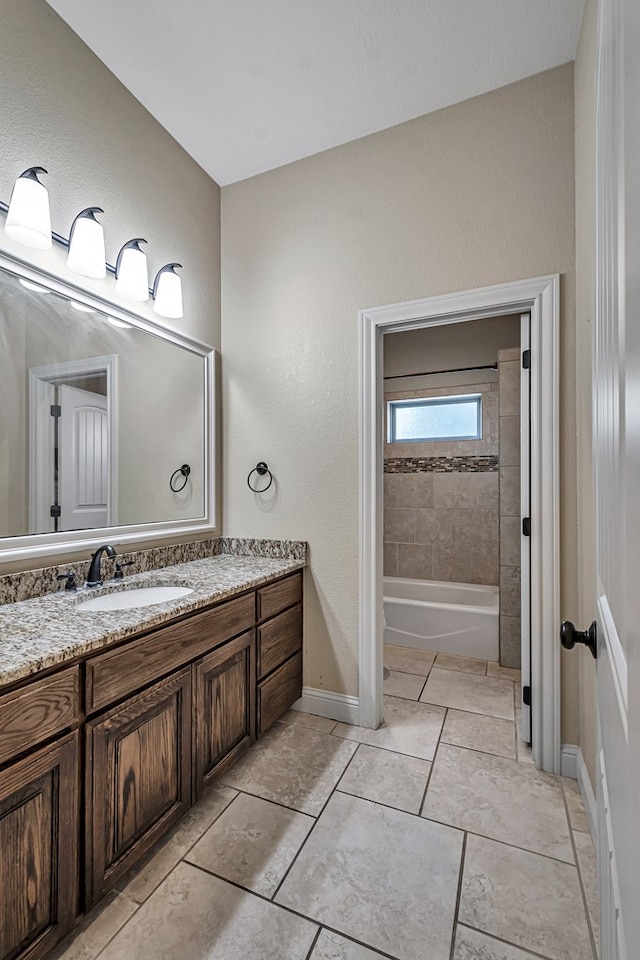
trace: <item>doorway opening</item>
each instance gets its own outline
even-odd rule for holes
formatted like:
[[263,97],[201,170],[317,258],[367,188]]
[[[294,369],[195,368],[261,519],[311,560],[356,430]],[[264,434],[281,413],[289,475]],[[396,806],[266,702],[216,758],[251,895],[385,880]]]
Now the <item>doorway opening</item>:
[[[520,518],[529,516],[529,368],[521,360],[527,357],[530,318],[528,312],[388,333],[383,336],[384,479],[383,484],[383,574],[385,667],[396,667],[384,685],[384,693],[479,713],[492,711],[516,722],[520,743],[530,744],[529,538]],[[441,672],[453,667],[483,678],[472,680],[468,692],[450,689],[451,677]],[[512,680],[517,680],[524,694],[521,710],[514,713]],[[501,702],[499,706],[483,702],[491,690]]]
[[[523,482],[519,516],[509,519],[509,526],[519,525],[521,538],[527,537],[526,557],[521,541],[521,565],[529,565],[530,574],[522,570],[523,580],[530,583],[529,615],[523,615],[523,723],[525,739],[531,739],[535,764],[551,772],[560,772],[560,674],[559,647],[556,636],[559,613],[558,321],[559,317],[559,277],[553,276],[361,311],[360,320],[361,419],[360,424],[361,502],[360,525],[360,665],[359,724],[374,728],[383,720],[383,652],[384,630],[383,551],[383,466],[385,450],[384,393],[384,339],[390,334],[461,324],[469,331],[469,322],[517,315],[521,317],[518,365],[524,352],[529,385],[523,393],[529,400],[530,442],[521,454],[530,456],[530,472],[523,462],[523,474],[530,474],[530,486]],[[464,395],[472,399],[479,391],[466,390]],[[530,727],[526,706],[532,706]]]
[[29,512],[30,532],[35,534],[112,526],[117,522],[117,487],[116,392],[117,356],[106,356],[71,361],[36,367],[29,370],[29,471],[30,485]]

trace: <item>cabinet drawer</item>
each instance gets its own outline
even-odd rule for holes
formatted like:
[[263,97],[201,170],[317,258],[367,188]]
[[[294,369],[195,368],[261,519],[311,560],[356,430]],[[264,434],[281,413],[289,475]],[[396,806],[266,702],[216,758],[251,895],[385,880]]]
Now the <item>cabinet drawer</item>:
[[264,623],[258,630],[258,674],[260,679],[265,676],[296,652],[302,648],[302,609],[300,604]]
[[302,653],[297,653],[277,670],[266,680],[258,685],[258,735],[264,734],[269,728],[300,696],[302,692]]
[[79,670],[77,666],[65,670],[0,697],[0,764],[56,734],[77,724],[79,704]]
[[258,604],[257,608],[259,621],[270,618],[286,608],[302,600],[302,571],[291,576],[258,590],[257,594]]
[[240,633],[254,626],[254,594],[249,594],[188,618],[175,625],[157,630],[152,634],[111,652],[103,654],[87,662],[87,713],[95,712],[166,674]]

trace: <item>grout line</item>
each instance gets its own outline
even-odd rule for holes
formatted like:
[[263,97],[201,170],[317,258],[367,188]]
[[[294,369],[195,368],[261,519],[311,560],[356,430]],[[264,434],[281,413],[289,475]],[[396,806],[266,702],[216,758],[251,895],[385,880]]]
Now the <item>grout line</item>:
[[315,947],[320,936],[322,931],[322,927],[319,927],[315,935],[310,948],[306,956],[305,960],[311,960]]
[[354,743],[358,745],[366,745],[392,753],[396,755],[425,761],[426,762],[433,762],[432,759],[424,756],[420,756],[416,754],[404,753],[382,745],[377,743],[370,743],[366,741],[348,740],[345,738],[340,738],[348,741],[346,742]]
[[[134,902],[140,905],[144,904],[166,878],[178,863],[182,861],[193,848],[220,817],[234,802],[237,798],[239,792],[235,792],[235,796],[231,798],[181,855],[177,862],[152,888],[144,900],[140,901],[127,892],[127,888],[144,870],[178,833],[181,825],[184,826],[183,821],[177,821],[173,828],[162,837],[162,842],[152,849],[144,858],[131,868],[130,875],[126,874],[115,884],[114,889],[122,893]],[[222,789],[233,789],[227,786]],[[222,787],[222,783],[215,786]]]
[[[80,923],[52,948],[51,955],[52,960],[57,960],[64,957],[67,953],[85,933],[87,933],[93,924],[98,918],[98,908],[102,902],[101,900],[92,911],[88,913]],[[106,949],[109,945],[136,915],[142,905],[114,887],[112,890],[116,895],[110,904],[106,905],[100,916],[107,912],[121,896],[125,896],[136,908],[133,912],[109,938],[97,952],[89,954],[89,960],[93,960]],[[94,911],[96,915],[92,917]],[[87,919],[91,922],[86,923]]]
[[290,811],[295,812],[313,819],[317,819],[320,814],[312,814],[295,807],[286,804],[281,801],[275,800],[258,793],[251,792],[248,788],[242,787],[231,787],[229,784],[229,788],[236,790],[240,794],[241,794],[263,800]]
[[515,843],[493,837],[486,834],[482,834],[464,827],[443,820],[439,820],[432,816],[428,817],[421,815],[422,819],[464,832],[471,836],[475,837],[505,846],[531,855],[535,857],[540,857],[555,863],[562,864],[567,867],[578,870],[577,865],[569,861],[560,859],[552,856],[526,847],[520,846]]
[[399,960],[396,956],[387,953],[376,946],[371,945],[357,939],[335,928],[328,927],[326,924],[322,924],[320,932],[324,930],[335,934],[355,945],[363,947],[375,953],[388,960]]
[[[483,716],[490,717],[493,719],[507,720],[509,722],[514,722],[515,717],[507,717],[491,714],[481,712],[477,710],[473,710],[467,706],[464,710],[458,706],[449,704],[447,705],[435,703],[430,701],[421,700],[417,702],[425,704],[423,705],[440,707],[444,709],[453,709],[462,712],[470,713],[476,716]],[[450,673],[462,673],[459,671],[447,671]],[[467,674],[464,676],[475,676],[472,674]]]
[[363,744],[359,743],[358,742],[357,747],[343,771],[333,789],[332,793],[337,791],[343,778],[348,770],[350,766],[360,749]]
[[[472,753],[479,754],[482,756],[489,756],[501,760],[505,760],[513,762],[517,762],[517,757],[509,756],[502,754],[493,753],[487,750],[482,750],[478,748],[471,747],[447,740],[442,739],[442,743],[447,746],[451,746],[461,750],[466,750]],[[504,721],[510,723],[512,721]]]
[[310,830],[292,859],[283,876],[277,886],[271,898],[274,903],[275,899],[301,853],[315,829],[321,817],[329,802],[334,795],[336,791],[338,783],[357,752],[358,746],[349,760],[338,780],[331,790],[317,817]]
[[398,958],[379,949],[378,947],[353,938],[337,928],[334,928],[322,923],[318,920],[282,903],[269,898],[262,894],[244,887],[239,883],[196,864],[187,865],[209,876],[214,877],[240,890],[248,895],[253,896],[292,915],[319,926],[319,934],[323,928],[358,945],[378,953],[389,960],[398,960]]
[[416,813],[376,800],[349,793],[345,790],[336,790],[335,792],[339,793],[343,796],[347,796],[381,808],[391,810],[409,816],[414,817],[421,822],[427,821],[435,823],[439,825],[445,826],[457,832],[463,832],[463,828],[455,827],[449,824],[445,824],[430,818],[423,817]]
[[431,762],[431,766],[425,787],[421,803],[419,809],[418,814],[422,819],[422,813],[433,772],[439,748],[442,741],[442,735],[448,714],[448,708],[445,708],[445,713],[438,737],[432,761]]
[[454,914],[452,928],[450,952],[449,960],[454,960],[457,926],[461,899],[465,862],[467,839],[467,833],[463,833],[463,840],[456,897],[454,909]]
[[426,682],[431,669],[430,667],[426,675],[422,673],[417,673],[414,671],[404,670],[395,666],[394,668],[387,668],[392,673],[401,673],[404,675],[423,678]]
[[458,920],[458,925],[467,929],[479,932],[488,938],[494,940],[499,943],[514,947],[520,951],[531,954],[531,956],[540,960],[551,960],[547,955],[543,955],[532,949],[505,939],[478,927],[475,927],[468,923]]

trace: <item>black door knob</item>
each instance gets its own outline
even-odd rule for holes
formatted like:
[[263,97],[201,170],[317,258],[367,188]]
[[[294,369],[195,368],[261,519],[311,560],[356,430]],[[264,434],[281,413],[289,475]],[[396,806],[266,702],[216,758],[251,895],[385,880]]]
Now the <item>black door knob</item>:
[[573,648],[576,643],[584,643],[589,649],[595,659],[597,656],[597,625],[595,621],[591,624],[588,630],[584,631],[577,630],[571,621],[564,621],[561,625],[560,636],[562,646],[569,650]]

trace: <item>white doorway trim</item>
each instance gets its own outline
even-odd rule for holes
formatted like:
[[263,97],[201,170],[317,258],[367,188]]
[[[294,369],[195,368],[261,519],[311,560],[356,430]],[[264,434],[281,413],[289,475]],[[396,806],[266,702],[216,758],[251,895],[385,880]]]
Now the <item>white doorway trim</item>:
[[376,729],[383,720],[383,607],[382,584],[383,448],[383,334],[526,311],[530,312],[531,386],[531,485],[530,493],[531,541],[531,666],[533,758],[539,768],[555,773],[560,773],[560,646],[557,639],[560,617],[559,504],[559,275],[553,275],[359,311],[360,420],[359,424],[360,464],[359,724]]
[[108,419],[109,466],[108,477],[108,526],[116,525],[118,513],[118,451],[117,354],[67,361],[29,368],[29,528],[31,533],[39,534],[52,531],[50,509],[53,487],[53,436],[49,409],[52,402],[54,386],[58,383],[104,374],[106,378],[106,388]]

